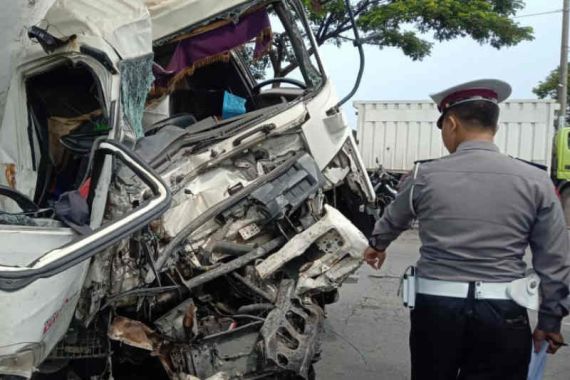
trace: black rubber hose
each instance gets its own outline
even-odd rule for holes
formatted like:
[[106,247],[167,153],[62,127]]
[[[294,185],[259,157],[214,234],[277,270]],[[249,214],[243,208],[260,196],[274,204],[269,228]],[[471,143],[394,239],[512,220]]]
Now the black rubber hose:
[[351,6],[350,5],[350,0],[345,0],[345,6],[347,10],[355,36],[354,44],[357,48],[359,53],[360,61],[359,72],[358,70],[357,78],[353,87],[352,90],[333,107],[327,111],[327,114],[331,114],[335,112],[354,95],[358,88],[359,88],[363,73],[365,64],[365,59],[364,52],[360,38],[359,33]]
[[248,314],[256,312],[260,312],[272,310],[276,306],[270,303],[256,303],[258,304],[253,304],[241,306],[238,310],[239,315],[240,314]]
[[284,237],[278,237],[271,240],[248,253],[229,262],[221,264],[217,267],[204,273],[190,279],[184,282],[184,285],[190,290],[222,276],[230,273],[244,266],[250,262],[262,257],[283,245],[286,241]]
[[240,256],[251,251],[256,248],[255,246],[246,244],[241,244],[228,241],[217,241],[212,245],[211,252],[218,252],[234,256]]

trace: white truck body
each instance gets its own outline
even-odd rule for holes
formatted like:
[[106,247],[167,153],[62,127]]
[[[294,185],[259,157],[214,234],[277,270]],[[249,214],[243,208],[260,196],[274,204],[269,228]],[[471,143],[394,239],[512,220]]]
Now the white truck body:
[[[188,338],[178,317],[170,318],[193,302],[192,298],[213,281],[214,296],[257,307],[259,295],[275,304],[261,311],[266,318],[237,315],[235,323],[207,298],[197,303],[196,329],[217,317],[224,325],[194,335],[234,342],[246,331],[248,348],[243,349],[243,339],[230,346],[226,360],[205,360],[199,369],[192,360],[172,368],[170,359],[161,362],[170,379],[206,378],[216,374],[298,375],[307,379],[317,352],[324,312],[316,300],[319,294],[334,292],[361,263],[360,254],[368,242],[341,210],[349,200],[363,206],[374,202],[375,195],[351,132],[340,112],[326,113],[339,101],[323,70],[311,64],[300,27],[309,31],[309,45],[316,46],[299,0],[224,0],[212,8],[209,0],[146,1],[138,0],[102,0],[98,2],[55,0],[40,24],[51,26],[49,30],[29,28],[36,42],[23,44],[13,69],[0,128],[0,300],[0,374],[30,378],[36,372],[61,371],[58,379],[74,372],[71,361],[95,361],[115,355],[108,339],[149,351],[140,362],[144,368],[163,342],[189,341],[179,348],[191,355],[197,341]],[[187,75],[201,76],[203,91],[191,101],[173,85],[169,91],[192,104],[216,89],[220,75],[233,81],[223,89],[244,88],[253,105],[238,116],[225,117],[216,110],[199,118],[184,112],[185,124],[177,125],[179,114],[166,115],[166,119],[142,129],[144,108],[154,79],[151,68],[163,55],[170,59],[182,33],[214,34],[215,42],[232,40],[222,31],[258,11],[279,13],[288,34],[307,79],[295,88],[260,88],[273,83],[256,82],[239,54],[243,41],[207,55],[207,61]],[[139,306],[158,289],[174,295],[172,286],[161,286],[164,276],[190,282],[174,285],[180,300],[152,295],[152,313]],[[165,329],[160,342],[136,342],[129,333],[139,329],[151,331],[144,323]],[[271,253],[271,271],[265,271],[265,291],[256,285],[260,278],[252,265]],[[85,115],[101,115],[101,119],[88,119],[66,131],[55,127],[55,120],[74,120]],[[115,378],[111,369],[88,366],[93,373],[78,378]],[[108,312],[116,300],[125,312],[109,326]],[[186,28],[167,17],[182,12],[190,17]],[[220,345],[203,340],[208,356],[217,357]],[[63,215],[58,214],[57,202],[75,194],[75,202],[65,204]],[[212,256],[201,260],[193,248],[211,247]],[[242,285],[234,292],[226,281],[230,274]],[[296,340],[299,355],[282,342],[291,338]],[[70,215],[81,213],[85,209],[79,223]],[[148,247],[137,246],[142,235]],[[300,317],[289,321],[291,309]],[[159,31],[160,44],[152,38]],[[300,266],[299,259],[311,261]]]
[[[400,172],[411,170],[415,161],[440,157],[448,154],[440,139],[440,132],[435,125],[439,113],[434,103],[430,101],[355,101],[353,104],[358,113],[357,132],[358,145],[366,167],[369,171],[375,169],[379,163],[387,170]],[[502,104],[496,143],[503,153],[550,167],[554,129],[555,112],[560,106],[552,100],[509,100]]]

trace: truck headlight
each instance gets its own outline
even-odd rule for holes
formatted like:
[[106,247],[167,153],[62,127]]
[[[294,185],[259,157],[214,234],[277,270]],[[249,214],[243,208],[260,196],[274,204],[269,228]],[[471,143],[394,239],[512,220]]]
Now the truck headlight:
[[35,356],[34,351],[36,350],[28,348],[11,355],[0,356],[0,375],[8,375],[21,376],[27,378],[31,377],[32,372],[34,368],[34,358]]

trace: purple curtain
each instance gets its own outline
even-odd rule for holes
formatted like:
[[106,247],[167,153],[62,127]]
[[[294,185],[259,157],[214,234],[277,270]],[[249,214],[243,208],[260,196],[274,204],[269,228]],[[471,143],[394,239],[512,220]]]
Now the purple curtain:
[[261,9],[242,16],[237,24],[230,23],[213,30],[188,38],[179,42],[169,63],[164,70],[157,65],[153,69],[156,79],[155,86],[160,87],[166,87],[172,84],[182,77],[192,72],[196,67],[218,61],[230,50],[239,46],[255,38],[254,59],[261,57],[270,48],[271,40],[271,27],[269,17],[265,9]]

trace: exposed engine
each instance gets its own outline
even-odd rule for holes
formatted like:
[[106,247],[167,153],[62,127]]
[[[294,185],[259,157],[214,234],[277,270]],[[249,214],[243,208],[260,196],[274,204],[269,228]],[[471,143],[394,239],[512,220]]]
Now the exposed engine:
[[[94,371],[88,376],[101,376],[115,366],[114,376],[120,378],[121,368],[159,369],[146,363],[158,360],[170,378],[175,379],[190,375],[204,379],[222,372],[230,378],[311,378],[312,362],[318,358],[320,333],[324,317],[324,305],[335,300],[337,287],[360,266],[360,255],[367,243],[362,233],[331,204],[325,193],[335,191],[307,152],[299,133],[288,132],[246,149],[203,171],[192,181],[182,172],[191,148],[181,150],[161,165],[159,171],[173,190],[173,203],[166,213],[143,230],[93,258],[76,312],[77,319],[71,329],[49,358],[48,363],[66,363],[65,371],[77,371],[82,362],[100,359],[105,365],[89,367]],[[111,220],[135,207],[145,199],[145,187],[125,168],[121,168],[111,186],[106,218]],[[138,151],[149,163],[168,152],[168,145],[163,138],[177,127],[165,127],[155,135],[144,139],[138,145]]]

